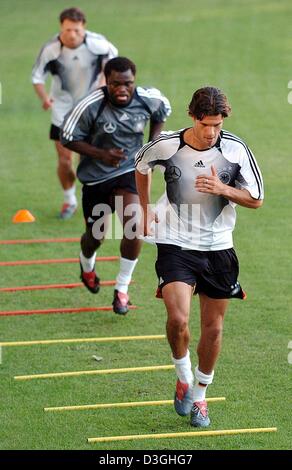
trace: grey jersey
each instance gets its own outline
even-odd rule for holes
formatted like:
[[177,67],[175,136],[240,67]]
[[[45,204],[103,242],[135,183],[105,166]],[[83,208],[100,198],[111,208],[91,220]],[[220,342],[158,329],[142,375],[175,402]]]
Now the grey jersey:
[[122,161],[118,168],[103,164],[101,161],[85,155],[81,155],[80,163],[77,169],[77,175],[80,181],[85,184],[93,184],[100,183],[112,178],[134,170],[134,157],[143,144],[144,129],[148,121],[157,122],[164,122],[171,111],[168,99],[162,95],[160,91],[154,88],[147,88],[137,87],[129,104],[123,107],[115,106],[109,101],[106,87],[102,87],[85,98],[67,115],[62,126],[61,141],[63,145],[73,141],[85,141],[96,147],[105,149],[116,148],[122,149],[128,158]]
[[84,42],[78,47],[73,49],[65,47],[61,42],[59,36],[56,36],[43,47],[33,68],[32,75],[32,84],[44,84],[49,73],[52,75],[52,83],[50,95],[53,99],[52,114],[52,123],[58,127],[62,124],[64,117],[74,105],[91,91],[97,88],[97,83],[105,61],[117,56],[118,52],[116,48],[103,36],[86,30]]
[[218,176],[222,182],[231,186],[248,190],[252,197],[256,199],[263,199],[263,184],[260,171],[252,152],[242,140],[227,131],[221,131],[219,140],[213,148],[202,151],[196,150],[185,143],[182,136],[186,129],[175,133],[161,134],[159,139],[144,146],[138,153],[136,157],[136,169],[143,174],[147,174],[150,169],[158,165],[163,168],[166,185],[166,193],[157,204],[159,223],[153,226],[154,235],[147,240],[151,242],[174,244],[187,249],[209,251],[227,249],[233,246],[232,234],[235,224],[236,216],[234,203],[221,196],[198,192],[195,188],[195,180],[198,175],[211,175],[211,165],[216,168]]

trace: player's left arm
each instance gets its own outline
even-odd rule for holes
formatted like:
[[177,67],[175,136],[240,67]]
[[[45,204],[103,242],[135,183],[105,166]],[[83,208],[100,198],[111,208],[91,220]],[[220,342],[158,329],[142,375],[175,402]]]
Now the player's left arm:
[[100,88],[106,85],[106,81],[105,76],[103,70],[99,73],[98,80],[96,85],[96,89]]
[[211,175],[204,174],[197,177],[195,183],[195,187],[198,192],[207,193],[215,195],[224,197],[229,200],[235,203],[244,207],[256,209],[263,205],[263,199],[257,199],[251,196],[250,192],[246,188],[239,189],[222,183],[218,176],[217,172],[214,166],[212,164],[211,169]]
[[106,40],[105,39],[107,46],[107,53],[105,54],[101,57],[101,70],[98,77],[97,85],[96,89],[102,87],[106,85],[106,81],[104,73],[104,68],[107,62],[113,58],[118,56],[118,49],[110,42]]
[[101,61],[101,71],[99,72],[96,88],[100,88],[104,86],[106,86],[106,81],[104,73],[104,68],[109,59],[108,53],[107,55],[102,56]]
[[149,135],[149,141],[155,140],[158,137],[162,130],[166,119],[170,116],[171,112],[171,106],[169,100],[157,89],[150,89],[149,93],[153,100],[154,105],[152,109],[152,113],[150,118]]
[[164,125],[164,122],[159,122],[152,120],[150,120],[149,131],[149,141],[155,140],[158,137],[162,130]]

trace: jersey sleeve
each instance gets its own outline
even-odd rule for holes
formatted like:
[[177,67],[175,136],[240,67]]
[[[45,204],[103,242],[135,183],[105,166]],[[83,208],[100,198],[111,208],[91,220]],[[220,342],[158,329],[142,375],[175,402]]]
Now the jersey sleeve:
[[264,197],[264,192],[263,181],[260,169],[253,154],[250,149],[246,146],[242,147],[240,155],[240,169],[239,174],[236,181],[236,187],[248,190],[251,195],[254,199],[262,200]]
[[118,50],[111,42],[107,40],[107,38],[100,34],[89,31],[86,31],[86,42],[89,49],[93,54],[101,57],[103,61],[110,60],[118,55]]
[[155,145],[155,141],[144,145],[137,153],[135,157],[135,167],[138,172],[142,174],[147,175],[150,170],[154,167],[157,160],[156,156]]
[[152,112],[151,120],[154,122],[165,122],[168,116],[170,116],[172,109],[171,111],[171,106],[169,101],[160,91],[156,89],[152,89],[151,92],[156,105],[153,114]]
[[107,62],[112,59],[118,56],[118,49],[111,43],[107,41],[108,48],[106,53],[101,56],[102,58],[102,70],[104,70],[104,68]]
[[139,96],[150,110],[151,115],[150,117],[151,121],[156,122],[165,122],[167,118],[171,113],[171,106],[169,101],[158,89],[154,88],[149,88],[137,87],[137,92]]
[[118,50],[113,44],[108,41],[108,49],[107,60],[109,60],[118,56]]
[[47,65],[50,60],[48,53],[47,47],[43,47],[39,54],[35,63],[32,70],[32,83],[35,84],[44,84],[46,80],[48,74],[48,70],[46,68]]
[[152,169],[156,166],[160,167],[161,171],[164,172],[166,165],[168,159],[177,152],[180,146],[180,131],[163,131],[157,139],[146,144],[138,151],[135,157],[135,167],[138,172],[145,175]]
[[92,93],[82,100],[67,114],[61,127],[60,140],[65,147],[69,142],[78,141],[84,141],[88,139],[100,105],[104,97],[104,92],[100,89]]
[[49,71],[48,65],[51,61],[56,59],[59,56],[61,45],[57,35],[55,37],[44,45],[41,50],[33,67],[32,72],[32,84],[44,84],[48,75]]

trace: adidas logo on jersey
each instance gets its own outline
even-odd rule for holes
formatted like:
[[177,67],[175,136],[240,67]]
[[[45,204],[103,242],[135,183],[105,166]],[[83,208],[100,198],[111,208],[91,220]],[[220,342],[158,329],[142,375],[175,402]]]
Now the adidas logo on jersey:
[[120,122],[124,121],[129,120],[129,119],[128,115],[124,112],[122,116],[121,116],[119,120],[120,120]]
[[72,60],[75,60],[73,61],[78,60],[79,60],[78,56],[74,56]]
[[194,167],[203,168],[205,168],[205,166],[203,162],[202,161],[202,160],[199,161],[194,164]]

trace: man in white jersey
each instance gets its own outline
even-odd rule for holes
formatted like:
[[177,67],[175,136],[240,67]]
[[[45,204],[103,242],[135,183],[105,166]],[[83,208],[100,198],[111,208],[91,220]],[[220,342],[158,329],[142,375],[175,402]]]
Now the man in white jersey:
[[[144,218],[144,235],[157,244],[158,252],[156,267],[159,282],[157,297],[163,298],[168,316],[166,328],[177,376],[174,404],[176,412],[182,416],[190,414],[191,425],[197,427],[207,427],[210,423],[205,397],[207,386],[212,383],[216,361],[220,352],[224,317],[230,297],[243,299],[245,295],[237,279],[239,270],[237,257],[233,248],[232,233],[235,223],[235,204],[250,208],[259,208],[263,203],[263,186],[261,174],[253,154],[244,142],[234,135],[222,129],[224,119],[230,114],[231,110],[226,97],[218,88],[205,87],[195,92],[189,106],[189,114],[193,121],[193,127],[176,132],[163,134],[155,141],[145,145],[136,156],[136,183]],[[198,362],[193,375],[189,350],[190,333],[188,325],[192,293],[198,293],[200,301],[201,334],[197,350]],[[149,190],[151,171],[157,164],[163,168],[166,185],[166,195],[159,206],[163,205],[155,216],[149,208]]]
[[[50,131],[50,138],[55,141],[55,145],[58,157],[57,173],[64,193],[64,201],[60,215],[61,219],[68,219],[76,212],[77,202],[75,191],[75,173],[72,163],[72,152],[61,144],[59,140],[60,127],[65,116],[74,105],[91,91],[104,84],[103,68],[107,60],[117,56],[118,51],[104,36],[85,30],[86,20],[84,13],[79,8],[69,8],[60,13],[60,33],[42,47],[32,72],[32,82],[36,93],[40,99],[44,110],[52,109],[52,123]],[[52,84],[50,94],[46,91],[45,82],[50,73],[52,77]]]
[[[79,153],[82,157],[76,173],[83,186],[83,210],[87,231],[81,236],[81,251],[80,255],[81,279],[91,293],[98,293],[100,283],[95,271],[96,251],[104,240],[107,223],[115,209],[123,225],[123,236],[120,246],[120,270],[117,276],[113,302],[114,313],[125,315],[128,311],[129,302],[128,289],[141,247],[141,240],[134,234],[135,216],[131,208],[140,207],[135,182],[134,156],[143,144],[143,137],[146,124],[150,122],[149,140],[156,138],[159,134],[167,117],[171,111],[169,101],[156,88],[135,87],[136,65],[126,57],[117,57],[107,62],[104,71],[107,85],[90,94],[75,107],[66,117],[62,127],[61,140],[63,145]],[[129,228],[132,220],[133,230]]]

